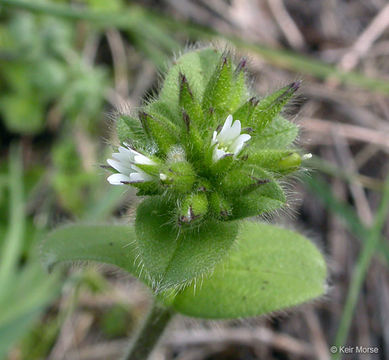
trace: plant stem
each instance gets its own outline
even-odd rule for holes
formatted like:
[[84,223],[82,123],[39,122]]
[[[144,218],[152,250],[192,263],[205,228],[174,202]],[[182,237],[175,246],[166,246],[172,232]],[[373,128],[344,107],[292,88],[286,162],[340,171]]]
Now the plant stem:
[[150,310],[143,324],[136,335],[123,359],[124,360],[146,360],[158,342],[164,330],[174,314],[172,310],[159,304],[155,301]]

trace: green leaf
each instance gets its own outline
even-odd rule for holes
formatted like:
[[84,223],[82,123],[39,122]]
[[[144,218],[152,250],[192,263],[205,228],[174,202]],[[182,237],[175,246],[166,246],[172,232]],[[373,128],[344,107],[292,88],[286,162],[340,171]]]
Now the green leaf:
[[277,116],[259,135],[252,138],[252,143],[249,147],[253,147],[253,151],[254,153],[254,148],[258,149],[263,148],[267,148],[278,149],[284,148],[288,146],[294,142],[298,134],[298,127],[293,123],[287,120],[281,116]]
[[174,300],[172,305],[175,310],[188,316],[215,319],[252,317],[291,307],[310,300],[324,294],[326,290],[326,265],[322,255],[314,245],[306,238],[292,231],[276,227],[272,225],[249,222],[244,222],[240,229],[237,240],[237,245],[231,251],[225,261],[217,265],[211,275],[198,283],[196,288],[195,283],[178,294]]
[[186,285],[196,277],[204,274],[212,269],[224,256],[230,248],[237,234],[237,223],[233,222],[224,223],[213,221],[204,222],[200,227],[189,228],[184,226],[179,227],[175,218],[174,208],[165,202],[163,198],[145,199],[138,207],[136,221],[137,246],[140,254],[140,260],[155,289],[159,291],[171,287]]
[[135,238],[135,231],[133,227],[128,225],[73,225],[56,229],[47,236],[43,242],[41,248],[41,255],[43,263],[49,270],[59,263],[65,262],[84,261],[93,261],[115,265],[136,276],[140,277],[138,268],[135,260],[136,256],[133,245]]
[[254,97],[253,97],[248,100],[236,110],[233,114],[233,118],[236,120],[240,120],[243,126],[250,124],[252,115],[258,103],[258,100]]

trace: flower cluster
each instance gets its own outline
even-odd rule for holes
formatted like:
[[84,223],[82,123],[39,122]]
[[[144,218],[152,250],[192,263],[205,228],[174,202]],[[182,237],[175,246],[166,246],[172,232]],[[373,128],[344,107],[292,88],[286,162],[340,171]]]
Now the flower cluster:
[[185,54],[175,62],[166,76],[158,98],[145,105],[137,117],[122,113],[117,120],[118,136],[122,144],[107,162],[115,173],[107,178],[112,185],[130,185],[138,189],[138,195],[157,196],[169,204],[178,225],[188,225],[199,224],[208,219],[215,219],[219,221],[229,221],[272,211],[285,205],[286,197],[278,182],[282,177],[299,169],[302,161],[310,155],[301,155],[293,144],[298,132],[297,127],[282,116],[282,110],[301,84],[295,82],[260,100],[250,95],[247,83],[244,59],[235,66],[229,54],[221,54],[212,49],[202,49]]

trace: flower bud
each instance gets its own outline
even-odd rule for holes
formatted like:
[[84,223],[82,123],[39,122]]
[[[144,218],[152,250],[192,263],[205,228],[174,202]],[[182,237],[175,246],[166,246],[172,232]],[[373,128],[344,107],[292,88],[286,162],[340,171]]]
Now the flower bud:
[[300,167],[302,159],[300,155],[296,152],[288,150],[261,150],[248,155],[247,163],[275,172],[282,174],[286,174],[292,172],[296,170]]
[[290,152],[287,156],[284,157],[275,164],[275,167],[279,169],[279,171],[285,174],[285,173],[289,173],[296,170],[300,167],[302,159],[300,155],[298,153],[294,152]]
[[195,224],[199,222],[207,212],[208,208],[208,201],[206,195],[203,193],[195,193],[197,194],[192,194],[187,197],[183,200],[181,205],[179,209],[178,220],[179,224]]
[[222,220],[227,220],[232,213],[232,207],[230,203],[224,198],[220,195],[215,192],[210,194],[209,199],[209,205],[210,211],[217,219]]

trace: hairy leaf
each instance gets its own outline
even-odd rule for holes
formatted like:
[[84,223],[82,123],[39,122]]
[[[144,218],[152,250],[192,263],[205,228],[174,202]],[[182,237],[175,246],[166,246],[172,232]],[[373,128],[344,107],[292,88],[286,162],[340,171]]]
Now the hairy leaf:
[[253,143],[252,143],[250,151],[254,152],[256,148],[257,149],[262,149],[266,148],[279,149],[285,148],[294,142],[298,134],[298,127],[293,123],[287,120],[281,116],[277,116],[259,135],[252,138]]
[[115,265],[136,276],[139,277],[139,269],[135,261],[136,255],[133,245],[135,238],[135,231],[132,226],[124,225],[113,225],[109,226],[101,225],[73,225],[56,229],[48,235],[42,244],[41,251],[43,264],[50,270],[55,265],[62,262],[87,261],[93,261]]
[[179,312],[189,316],[216,319],[249,317],[261,315],[300,304],[324,294],[326,290],[326,264],[320,252],[309,240],[293,231],[279,228],[272,225],[250,222],[245,222],[241,227],[237,240],[238,244],[231,251],[225,261],[216,266],[211,276],[188,287],[177,295],[173,302],[173,307]]

